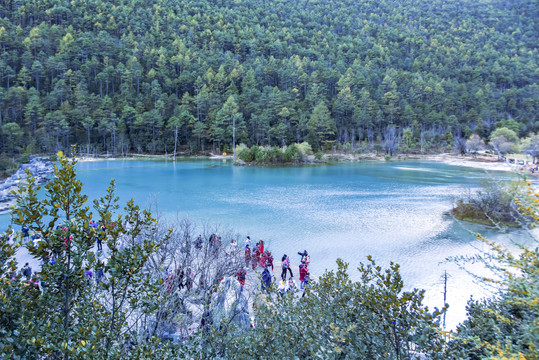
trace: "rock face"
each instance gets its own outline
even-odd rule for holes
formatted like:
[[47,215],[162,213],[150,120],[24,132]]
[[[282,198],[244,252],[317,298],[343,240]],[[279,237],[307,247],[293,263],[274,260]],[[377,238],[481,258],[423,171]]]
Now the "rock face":
[[220,288],[216,297],[215,306],[213,313],[213,322],[216,324],[220,324],[222,318],[228,319],[233,318],[236,325],[240,328],[250,328],[249,300],[246,296],[247,290],[243,291],[240,291],[237,280],[232,278],[228,278],[222,282],[222,286]]
[[10,192],[16,188],[21,181],[25,181],[28,177],[24,169],[28,169],[35,178],[37,184],[41,184],[47,182],[49,176],[54,170],[51,162],[37,157],[31,159],[30,163],[21,165],[18,171],[0,183],[0,214],[8,213],[16,197]]

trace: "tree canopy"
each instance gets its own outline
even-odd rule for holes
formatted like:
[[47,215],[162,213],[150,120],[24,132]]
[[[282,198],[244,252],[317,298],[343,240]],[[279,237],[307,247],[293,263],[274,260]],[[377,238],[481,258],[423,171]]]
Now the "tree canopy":
[[17,154],[23,145],[30,145],[33,152],[54,152],[75,143],[86,146],[86,152],[169,152],[179,146],[191,151],[230,149],[233,143],[229,123],[237,114],[237,140],[248,145],[279,145],[309,141],[315,149],[323,144],[337,145],[375,139],[384,140],[387,126],[394,126],[399,137],[406,128],[413,132],[406,143],[441,144],[445,133],[469,137],[472,130],[486,140],[499,122],[522,136],[539,130],[537,117],[539,101],[537,54],[537,8],[534,0],[461,2],[439,0],[412,2],[344,0],[340,1],[224,0],[216,2],[201,0],[98,1],[36,0],[31,2],[9,1],[0,3],[0,114],[2,151]]

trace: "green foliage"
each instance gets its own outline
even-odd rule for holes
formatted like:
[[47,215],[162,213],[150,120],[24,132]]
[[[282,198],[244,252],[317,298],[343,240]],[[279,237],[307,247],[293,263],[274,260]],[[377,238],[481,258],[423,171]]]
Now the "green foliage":
[[348,273],[348,265],[338,260],[338,269],[324,274],[319,281],[308,286],[304,298],[287,295],[282,297],[275,292],[257,301],[257,326],[241,336],[227,336],[215,340],[225,343],[224,350],[218,354],[211,354],[231,359],[252,358],[348,359],[414,359],[418,353],[423,353],[434,359],[451,359],[451,353],[444,353],[445,342],[439,328],[440,311],[431,313],[422,304],[424,292],[416,289],[408,292],[404,292],[398,264],[391,264],[389,269],[384,270],[369,257],[369,263],[359,265],[360,281],[352,281]]
[[236,153],[238,158],[247,162],[252,162],[254,159],[253,153],[251,151],[246,145],[242,143],[242,144],[236,146]]
[[[468,317],[457,329],[456,336],[450,345],[451,349],[459,351],[469,359],[515,359],[524,360],[539,359],[539,324],[537,320],[539,316],[539,248],[532,249],[521,245],[518,254],[504,248],[500,245],[477,234],[477,239],[484,243],[485,249],[475,256],[452,259],[463,267],[469,262],[482,264],[487,275],[475,275],[476,280],[489,287],[495,292],[492,298],[484,300],[470,299],[467,306]],[[520,191],[513,201],[520,216],[526,219],[531,228],[536,227],[539,221],[539,195],[528,181],[520,181]],[[536,244],[538,239],[531,234]],[[508,196],[512,195],[508,190]]]
[[408,152],[413,148],[417,147],[412,129],[408,128],[405,128],[402,135],[403,147],[404,152]]
[[313,153],[313,151],[311,145],[307,142],[302,142],[304,143],[295,144],[298,149],[298,150],[302,156],[312,155]]
[[521,148],[522,152],[526,153],[534,158],[538,156],[539,156],[539,136],[535,134],[531,133],[531,135],[521,140]]
[[486,243],[490,252],[483,255],[484,260],[479,260],[483,263],[488,259],[488,268],[493,271],[493,277],[481,278],[483,282],[491,285],[498,290],[496,297],[485,300],[478,300],[470,299],[467,306],[468,317],[457,329],[455,341],[451,343],[451,349],[458,349],[470,359],[524,359],[529,360],[538,358],[539,328],[537,321],[539,317],[539,305],[537,301],[539,297],[539,253],[538,249],[521,248],[521,254],[515,256],[495,243],[489,241],[478,235],[480,239]]
[[501,127],[492,132],[490,136],[490,144],[497,153],[499,157],[511,151],[516,151],[519,141],[518,135],[512,130],[504,127]]
[[295,163],[301,160],[301,153],[299,147],[295,144],[291,144],[284,149],[282,158],[284,163]]
[[13,161],[13,159],[6,154],[1,152],[0,157],[0,178],[6,177],[9,176],[15,172],[16,172],[19,167],[19,164]]
[[314,108],[311,116],[307,124],[307,127],[309,135],[308,141],[310,145],[316,148],[319,148],[325,145],[334,138],[336,127],[335,121],[331,117],[330,111],[324,103],[320,103]]
[[481,190],[474,194],[468,194],[457,200],[455,206],[452,210],[453,215],[460,220],[475,222],[487,225],[496,226],[526,227],[531,223],[528,217],[522,216],[514,202],[515,198],[529,197],[526,194],[526,187],[519,181],[503,182],[492,180],[483,181]]
[[502,136],[508,141],[515,144],[519,142],[519,139],[517,134],[514,130],[504,127],[500,127],[491,133],[490,137],[491,141],[496,138]]
[[361,2],[345,0],[334,3],[307,1],[302,3],[270,0],[222,1],[194,0],[186,7],[176,0],[134,0],[118,3],[100,1],[36,0],[31,3],[3,4],[0,25],[0,46],[2,50],[0,89],[0,111],[2,123],[3,129],[0,140],[3,151],[17,153],[34,138],[38,152],[68,149],[73,142],[84,143],[86,153],[166,152],[179,148],[199,151],[231,148],[233,135],[230,124],[237,120],[237,142],[263,146],[281,146],[308,141],[315,150],[356,144],[367,139],[381,138],[389,123],[399,128],[397,136],[405,142],[404,151],[414,151],[408,135],[402,129],[412,128],[416,144],[423,135],[432,147],[443,149],[448,145],[441,137],[450,129],[470,128],[486,139],[496,127],[508,127],[523,136],[539,130],[537,95],[538,76],[534,1],[481,3],[432,1],[396,3],[386,0]]
[[523,125],[524,124],[519,123],[513,119],[508,119],[510,120],[503,120],[496,123],[496,129],[505,128],[512,130],[515,134],[519,134],[520,131]]
[[28,286],[28,282],[22,283],[22,275],[17,271],[18,265],[14,257],[18,247],[17,243],[9,244],[7,233],[1,235],[0,242],[0,345],[0,355],[4,356],[5,354],[18,351],[26,345],[19,341],[20,330],[23,324],[20,314],[23,312],[28,299],[32,299],[36,297],[38,292],[32,286]]
[[254,146],[249,149],[246,145],[242,144],[236,147],[236,151],[238,158],[248,163],[254,162],[262,164],[298,163],[307,161],[307,156],[312,154],[312,147],[306,142],[299,144],[294,143],[284,148],[272,147],[266,148],[258,146]]
[[[101,199],[94,201],[95,217],[86,205],[87,196],[82,194],[82,183],[76,178],[75,163],[59,153],[59,167],[55,167],[53,180],[44,186],[44,196],[37,196],[41,186],[36,186],[34,177],[29,176],[28,183],[16,191],[17,203],[11,217],[14,224],[27,226],[32,232],[41,233],[42,241],[25,245],[29,253],[43,264],[37,275],[44,289],[42,293],[13,279],[4,293],[7,276],[4,267],[1,268],[2,294],[11,294],[9,301],[21,301],[21,305],[12,305],[6,313],[7,321],[0,323],[0,332],[9,335],[8,339],[0,341],[0,349],[4,358],[51,358],[93,359],[136,358],[143,354],[150,354],[155,348],[154,339],[146,339],[142,334],[144,328],[133,321],[152,315],[160,298],[160,282],[152,279],[144,270],[150,256],[167,237],[159,241],[152,239],[156,222],[147,211],[141,211],[131,199],[125,207],[123,214],[119,212],[118,199],[114,193],[114,180]],[[101,253],[94,250],[97,237],[103,237],[108,254],[106,265],[101,257]],[[88,280],[87,271],[103,270],[107,281],[103,283]],[[3,238],[0,256],[12,254],[13,250],[6,246]],[[92,228],[89,222],[93,219],[107,227]],[[168,346],[161,344],[161,351],[169,351]],[[18,311],[16,318],[12,317],[14,310]]]
[[1,128],[1,132],[5,140],[4,143],[4,149],[7,153],[11,154],[19,152],[22,143],[22,139],[24,134],[23,131],[18,124],[13,122],[5,123]]

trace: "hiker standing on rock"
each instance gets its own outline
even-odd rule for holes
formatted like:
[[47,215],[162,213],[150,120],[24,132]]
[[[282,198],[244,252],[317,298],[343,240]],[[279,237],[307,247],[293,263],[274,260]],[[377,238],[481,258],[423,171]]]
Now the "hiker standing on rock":
[[251,254],[251,262],[253,270],[255,270],[259,260],[259,255],[260,255],[259,251],[258,246],[256,243]]
[[246,270],[242,267],[238,270],[237,275],[237,277],[240,284],[240,291],[243,291],[246,279]]
[[266,266],[270,271],[270,272],[273,276],[273,269],[274,271],[273,262],[274,258],[273,257],[271,253],[272,252],[266,251]]
[[300,288],[303,289],[304,289],[305,285],[305,278],[308,273],[308,269],[306,264],[303,263],[299,265],[299,272]]
[[270,285],[271,287],[272,277],[267,267],[266,266],[264,270],[262,273],[262,291],[269,291]]
[[245,249],[245,258],[246,266],[249,266],[251,261],[251,252],[249,244],[246,244]]
[[293,277],[293,275],[292,271],[290,267],[290,261],[287,255],[285,254],[282,259],[281,265],[282,269],[282,272],[281,277],[283,281],[286,281],[286,276],[287,270],[290,271],[290,276]]

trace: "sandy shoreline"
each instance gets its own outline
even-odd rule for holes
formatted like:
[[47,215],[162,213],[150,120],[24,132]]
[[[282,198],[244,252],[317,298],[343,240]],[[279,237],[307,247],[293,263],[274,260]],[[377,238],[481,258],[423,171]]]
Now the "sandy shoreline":
[[[136,155],[131,155],[123,157],[99,156],[95,157],[91,156],[90,157],[84,156],[77,156],[77,162],[86,162],[105,161],[103,160],[112,161],[133,161],[140,160],[163,161],[175,161],[171,155],[150,155],[138,154]],[[202,155],[195,155],[189,156],[181,155],[177,155],[175,160],[179,161],[192,159],[196,159],[227,160],[232,160],[233,156],[231,155],[212,155],[208,156]]]
[[516,171],[520,167],[513,165],[511,165],[505,162],[498,161],[497,158],[479,156],[475,158],[468,156],[445,154],[441,154],[437,155],[427,155],[418,157],[417,160],[431,161],[444,163],[449,165],[471,167],[488,171]]
[[[438,162],[456,166],[470,167],[487,171],[517,171],[524,167],[517,165],[499,161],[495,156],[480,156],[476,157],[448,154],[434,154],[430,155],[410,154],[398,154],[390,159],[388,162],[413,160]],[[77,158],[77,162],[91,162],[107,160],[110,161],[131,161],[142,160],[165,161],[173,161],[172,155],[131,155],[126,157],[90,157],[82,156]],[[363,154],[359,155],[347,154],[327,154],[328,160],[335,162],[351,162],[374,161],[387,161],[383,156],[372,154]],[[189,156],[176,156],[177,161],[183,161],[191,159],[228,160],[232,160],[232,155]]]

